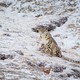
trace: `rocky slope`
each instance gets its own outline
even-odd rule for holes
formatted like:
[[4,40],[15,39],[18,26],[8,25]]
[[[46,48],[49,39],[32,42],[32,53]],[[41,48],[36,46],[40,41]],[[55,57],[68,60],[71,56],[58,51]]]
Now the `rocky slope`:
[[[60,47],[61,47],[62,53],[64,56],[80,61],[80,13],[79,15],[80,9],[79,11],[80,7],[79,4],[80,4],[79,0],[37,0],[2,0],[0,3],[3,3],[7,6],[2,6],[1,4],[0,11],[0,80],[80,80],[80,64],[72,63],[56,57],[50,57],[49,55],[43,54],[38,51],[38,42],[39,34],[32,31],[32,28],[36,27],[38,25],[46,25],[50,24],[54,26],[55,25],[56,27],[57,28],[53,31],[51,33],[54,38]],[[67,20],[62,26],[59,20],[63,17],[67,16]],[[58,22],[59,24],[56,24],[53,22]],[[60,26],[60,27],[57,26],[60,24]]]

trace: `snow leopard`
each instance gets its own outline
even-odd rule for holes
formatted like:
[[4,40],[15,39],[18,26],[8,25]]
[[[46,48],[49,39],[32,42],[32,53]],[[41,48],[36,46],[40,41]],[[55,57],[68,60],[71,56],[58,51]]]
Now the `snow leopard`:
[[40,52],[41,50],[41,53],[50,54],[51,56],[55,56],[61,58],[70,62],[79,63],[80,63],[80,61],[77,61],[67,57],[63,56],[61,52],[61,48],[59,47],[57,43],[54,39],[50,33],[50,29],[48,27],[40,26],[39,27],[33,28],[32,29],[33,31],[39,33],[40,35],[39,49]]

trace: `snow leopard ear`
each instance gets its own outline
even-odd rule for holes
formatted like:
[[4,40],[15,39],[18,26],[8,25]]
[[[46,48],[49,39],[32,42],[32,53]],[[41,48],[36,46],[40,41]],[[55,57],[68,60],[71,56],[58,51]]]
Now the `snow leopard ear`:
[[33,33],[34,32],[38,32],[36,33],[40,32],[36,29],[38,28],[32,28]]
[[54,26],[50,24],[49,23],[48,28],[47,26],[48,31],[52,31],[53,29],[53,32],[55,28],[56,30],[56,26]]

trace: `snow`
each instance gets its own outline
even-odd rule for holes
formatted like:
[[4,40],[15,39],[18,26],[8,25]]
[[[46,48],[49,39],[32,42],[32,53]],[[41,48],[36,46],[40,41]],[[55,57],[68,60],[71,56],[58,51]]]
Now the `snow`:
[[[75,60],[80,61],[80,1],[78,0],[72,1],[71,4],[74,4],[75,1],[77,4],[78,5],[74,6],[76,9],[72,11],[68,11],[69,8],[73,9],[73,5],[72,7],[68,5],[70,1],[68,0],[64,0],[64,2],[61,0],[38,0],[33,1],[33,0],[29,2],[24,2],[27,0],[24,0],[22,3],[22,0],[5,0],[3,1],[7,4],[12,3],[12,4],[4,9],[4,11],[0,11],[0,25],[2,25],[2,27],[0,27],[0,54],[4,54],[9,55],[7,54],[13,55],[13,59],[10,59],[0,60],[0,78],[4,80],[66,80],[78,80],[80,79],[77,75],[77,79],[74,77],[75,75],[68,77],[67,74],[74,72],[70,69],[75,69],[79,71],[80,71],[80,65],[78,64],[69,62],[64,60],[60,58],[54,57],[49,56],[51,55],[46,54],[42,54],[42,53],[38,51],[39,34],[32,31],[32,28],[36,27],[38,25],[45,25],[50,24],[51,21],[56,21],[60,19],[62,17],[68,16],[68,18],[67,22],[59,27],[55,27],[57,28],[55,30],[50,32],[52,36],[56,41],[61,49],[63,55],[70,58]],[[44,65],[44,70],[47,66],[49,69],[51,65],[52,68],[49,74],[44,73],[43,68],[38,66],[41,63],[45,64]],[[62,70],[64,71],[62,72],[54,72],[54,66],[62,66],[67,68]],[[19,55],[21,54],[16,52],[18,51],[22,51],[23,55]],[[48,7],[48,5],[52,7],[53,6],[55,7],[53,8]],[[37,17],[35,16],[40,15],[42,16]],[[30,5],[31,11],[30,10],[30,9],[28,9]],[[21,8],[22,10],[23,11],[19,12]],[[53,10],[52,14],[48,12],[52,12],[51,11]],[[60,77],[61,74],[64,77]],[[56,3],[55,4],[55,5],[52,4]],[[37,4],[36,2],[37,1]],[[6,34],[8,35],[5,35]]]

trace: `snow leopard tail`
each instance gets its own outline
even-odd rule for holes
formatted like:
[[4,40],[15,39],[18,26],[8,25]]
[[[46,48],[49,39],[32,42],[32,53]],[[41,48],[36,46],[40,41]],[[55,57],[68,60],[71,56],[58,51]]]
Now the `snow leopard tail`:
[[80,64],[80,61],[77,61],[70,58],[66,57],[62,55],[62,59],[66,60],[70,62],[76,63]]

